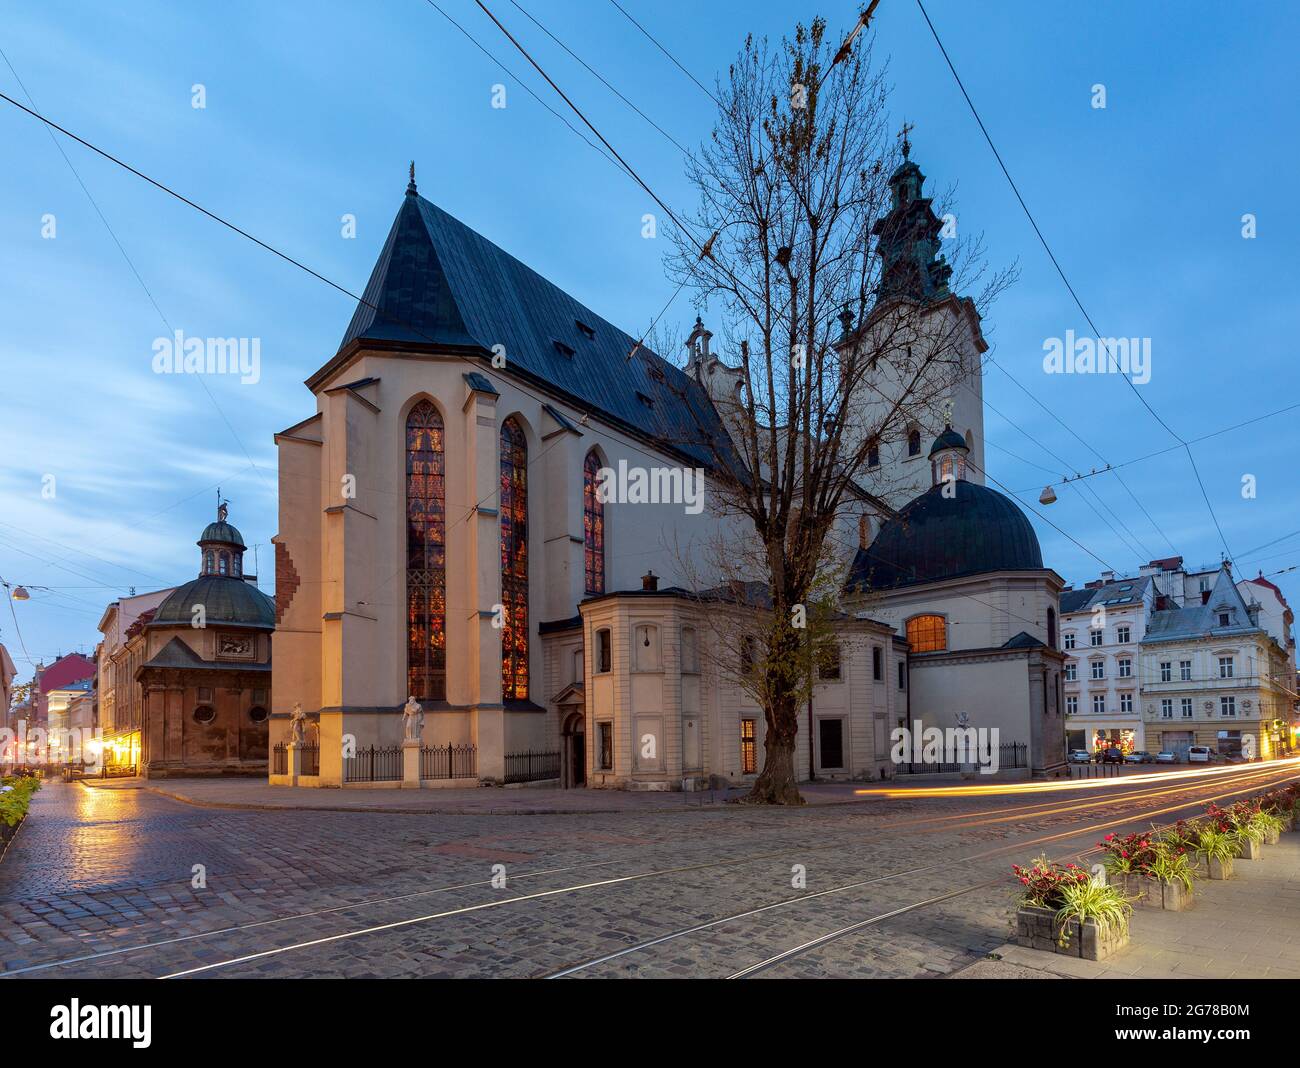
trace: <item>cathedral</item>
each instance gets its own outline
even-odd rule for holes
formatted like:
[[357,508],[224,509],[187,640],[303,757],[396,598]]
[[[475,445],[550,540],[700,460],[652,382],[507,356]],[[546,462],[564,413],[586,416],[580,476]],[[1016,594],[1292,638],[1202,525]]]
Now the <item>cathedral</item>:
[[[339,350],[306,381],[316,400],[313,414],[278,434],[279,484],[271,744],[280,750],[305,712],[312,759],[273,784],[433,786],[538,781],[570,787],[672,790],[749,782],[762,767],[765,716],[721,669],[713,620],[763,606],[717,576],[710,584],[685,557],[720,518],[665,496],[612,501],[597,488],[606,470],[700,472],[707,498],[712,465],[729,443],[727,410],[742,382],[698,318],[682,369],[670,363],[418,193],[414,174]],[[1002,741],[1021,748],[1023,774],[1053,774],[1065,760],[1056,617],[1061,578],[1044,565],[1033,528],[1015,503],[985,485],[980,324],[973,302],[950,292],[936,218],[916,163],[907,158],[890,179],[894,203],[881,235],[882,286],[864,331],[880,330],[904,307],[943,324],[961,339],[962,375],[898,440],[873,448],[859,495],[835,522],[845,572],[838,654],[823,658],[799,733],[796,766],[802,779],[881,779],[906,771],[890,759],[890,732],[913,725],[997,727]],[[840,347],[863,343],[846,325]]]

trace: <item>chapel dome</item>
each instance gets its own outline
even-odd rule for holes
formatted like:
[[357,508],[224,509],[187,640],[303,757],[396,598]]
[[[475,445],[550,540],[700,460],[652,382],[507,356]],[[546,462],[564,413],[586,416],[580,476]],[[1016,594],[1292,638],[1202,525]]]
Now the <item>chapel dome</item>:
[[150,626],[193,626],[195,605],[203,605],[205,626],[232,625],[272,630],[275,626],[275,606],[273,600],[247,580],[231,576],[203,575],[177,588],[159,606],[150,622]]
[[1043,566],[1040,545],[1030,522],[1015,502],[995,490],[959,478],[949,483],[938,483],[906,505],[897,517],[886,522],[869,548],[857,550],[846,588],[860,590],[897,588],[987,572],[1041,570]]

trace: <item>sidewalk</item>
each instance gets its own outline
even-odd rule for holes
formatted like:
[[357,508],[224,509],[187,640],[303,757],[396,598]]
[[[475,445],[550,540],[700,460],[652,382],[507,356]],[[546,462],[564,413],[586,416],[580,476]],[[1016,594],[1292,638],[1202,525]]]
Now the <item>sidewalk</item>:
[[1038,978],[1173,979],[1188,978],[1300,978],[1300,832],[1284,833],[1278,845],[1264,847],[1261,861],[1235,861],[1235,878],[1228,881],[1197,881],[1195,908],[1183,913],[1140,907],[1133,914],[1129,947],[1106,961],[1093,962],[1007,944],[994,951],[1001,959],[979,961],[952,978],[1025,978],[1029,969]]
[[[736,810],[741,807],[724,803],[745,794],[744,788],[710,792],[635,792],[616,790],[536,788],[527,787],[405,790],[356,788],[333,789],[270,787],[264,780],[252,778],[204,778],[149,780],[137,779],[79,780],[85,788],[99,790],[142,790],[199,807],[244,809],[378,812],[416,814],[479,815],[532,815],[654,812],[658,813]],[[854,789],[877,784],[855,783],[803,784],[800,789],[809,806],[863,802],[853,794]]]

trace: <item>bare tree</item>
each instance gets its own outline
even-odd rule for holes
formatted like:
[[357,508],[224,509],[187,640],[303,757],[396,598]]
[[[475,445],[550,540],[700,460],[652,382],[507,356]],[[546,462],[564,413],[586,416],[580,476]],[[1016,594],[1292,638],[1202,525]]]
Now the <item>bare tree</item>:
[[868,501],[879,515],[889,513],[877,473],[879,452],[905,437],[911,425],[933,426],[935,411],[972,368],[970,319],[1009,281],[1006,271],[987,280],[978,301],[953,297],[947,285],[956,276],[966,286],[983,274],[977,243],[952,242],[955,263],[921,255],[937,244],[937,221],[899,204],[900,175],[906,175],[906,127],[900,152],[889,127],[885,73],[873,67],[871,42],[856,29],[840,42],[818,17],[773,48],[750,36],[718,89],[719,115],[710,141],[687,165],[700,207],[673,231],[669,273],[695,290],[695,300],[722,314],[726,350],[739,360],[737,390],[714,401],[730,431],[732,454],[715,454],[714,511],[745,519],[724,553],[734,587],[747,577],[763,588],[761,598],[746,586],[758,634],[734,627],[744,684],[765,710],[765,762],[748,799],[761,803],[802,804],[793,764],[799,711],[812,683],[812,666],[832,625],[839,586],[831,578],[846,552],[835,532],[848,505]]

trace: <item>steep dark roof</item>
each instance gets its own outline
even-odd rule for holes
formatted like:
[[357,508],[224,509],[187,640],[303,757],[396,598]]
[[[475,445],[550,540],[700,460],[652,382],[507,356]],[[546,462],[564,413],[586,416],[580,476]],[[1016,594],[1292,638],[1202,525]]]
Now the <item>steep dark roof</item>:
[[1015,649],[1045,647],[1045,643],[1040,639],[1032,635],[1025,631],[1020,631],[1001,646],[1005,649]]
[[1060,612],[1064,614],[1083,611],[1096,605],[1105,605],[1109,607],[1140,603],[1143,599],[1146,591],[1152,580],[1150,576],[1142,576],[1135,578],[1120,578],[1106,584],[1062,593],[1060,599]]
[[227,576],[202,576],[179,587],[163,601],[154,614],[150,627],[192,625],[194,606],[203,604],[206,625],[227,624],[273,630],[275,626],[275,608],[273,600],[244,579]]
[[944,495],[945,484],[935,485],[905,506],[897,518],[886,522],[869,548],[857,551],[846,586],[847,590],[890,589],[999,570],[1041,570],[1043,566],[1039,542],[1027,518],[1012,500],[992,489],[959,479],[950,498]]
[[575,403],[712,467],[717,462],[708,442],[715,439],[723,456],[731,456],[726,430],[701,384],[643,346],[629,359],[636,340],[445,211],[409,189],[340,346],[340,352],[355,341],[396,342],[416,348],[453,348],[486,358],[496,346],[504,346],[507,373],[532,379]]
[[1092,599],[1096,591],[1088,589],[1063,591],[1060,595],[1059,601],[1060,611],[1063,615],[1083,610]]

